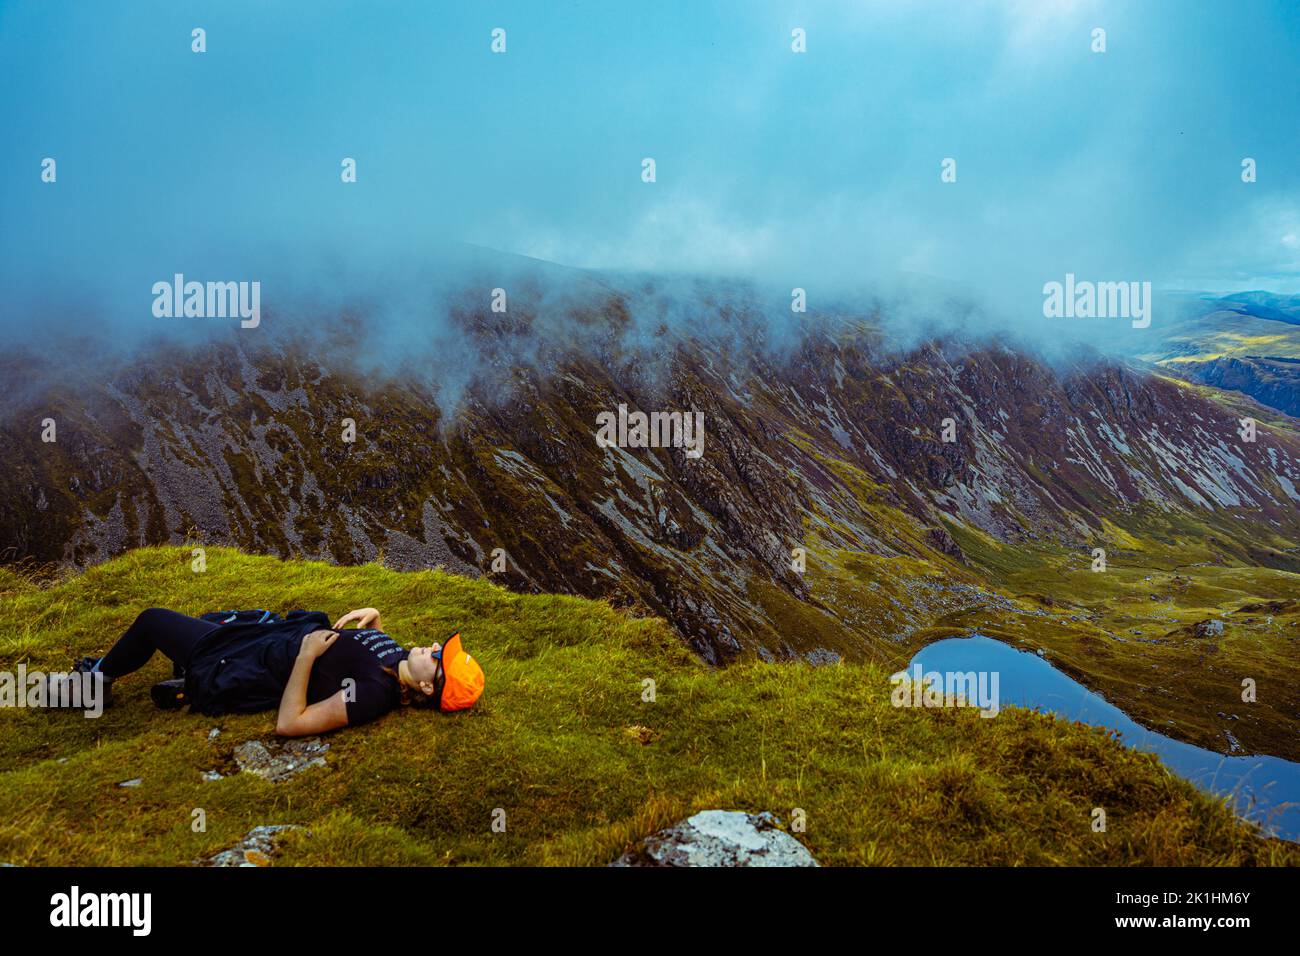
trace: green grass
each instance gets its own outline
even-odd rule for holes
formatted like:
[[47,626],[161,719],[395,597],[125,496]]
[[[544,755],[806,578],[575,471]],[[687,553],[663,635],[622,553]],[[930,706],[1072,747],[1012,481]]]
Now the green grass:
[[[1148,728],[1226,754],[1229,731],[1246,751],[1300,760],[1295,717],[1300,710],[1300,603],[1254,614],[1240,609],[1257,603],[1292,598],[1300,591],[1300,573],[1243,561],[1243,557],[1210,548],[1208,539],[1231,542],[1220,529],[1184,522],[1174,526],[1141,516],[1122,529],[1109,525],[1077,551],[1041,546],[1033,549],[998,544],[954,523],[948,525],[973,567],[984,571],[991,586],[1035,609],[1039,616],[1028,618],[1006,613],[955,616],[946,623],[968,630],[976,629],[1018,646],[1045,649],[1051,663],[1100,693]],[[1222,636],[1198,636],[1193,629],[1198,622],[1217,619],[1224,624]],[[1090,547],[1105,547],[1108,561],[1104,573],[1093,572]],[[1242,680],[1252,678],[1260,690],[1255,703],[1242,702]]]
[[[229,770],[236,744],[273,735],[273,714],[212,718],[153,709],[147,687],[170,672],[163,658],[115,686],[118,704],[94,721],[75,713],[0,710],[0,862],[27,864],[183,865],[228,847],[258,824],[299,823],[311,832],[288,837],[277,864],[601,864],[619,855],[640,837],[698,809],[804,810],[808,829],[797,835],[823,864],[1277,864],[1298,862],[1296,846],[1262,838],[1226,808],[1101,731],[1012,708],[988,721],[969,711],[892,708],[886,669],[870,663],[818,667],[745,661],[721,671],[697,662],[659,619],[633,619],[602,603],[567,597],[517,595],[490,584],[435,572],[395,573],[376,564],[345,567],[208,550],[206,573],[192,573],[187,549],[150,547],[41,588],[12,575],[0,579],[0,603],[9,626],[0,636],[0,668],[64,669],[73,656],[104,650],[143,606],[165,606],[189,613],[240,606],[321,609],[332,615],[363,604],[381,608],[386,629],[406,645],[440,639],[457,628],[488,674],[486,693],[474,710],[457,716],[405,711],[331,736],[328,764],[276,785],[241,773],[202,783],[205,769]],[[1094,806],[1108,813],[1105,833],[1090,829]],[[206,814],[206,832],[191,829],[196,808]],[[654,703],[642,700],[647,678],[657,684]],[[505,833],[491,828],[496,810],[505,811]]]

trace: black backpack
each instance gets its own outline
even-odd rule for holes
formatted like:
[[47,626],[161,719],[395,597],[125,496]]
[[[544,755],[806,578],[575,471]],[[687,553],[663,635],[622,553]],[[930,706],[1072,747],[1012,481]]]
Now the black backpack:
[[199,639],[185,675],[185,693],[192,711],[213,715],[228,713],[251,713],[276,707],[294,664],[302,637],[313,630],[330,628],[330,621],[323,612],[292,611],[285,617],[262,609],[212,612],[201,615],[202,619],[219,625]]

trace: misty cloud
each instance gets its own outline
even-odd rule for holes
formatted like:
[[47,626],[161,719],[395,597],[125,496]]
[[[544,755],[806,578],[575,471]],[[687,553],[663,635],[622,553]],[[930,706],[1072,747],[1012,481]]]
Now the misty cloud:
[[[764,319],[764,348],[787,348],[811,317],[877,312],[901,345],[948,327],[981,336],[1005,329],[1046,349],[1076,337],[1107,348],[1115,328],[1043,319],[1042,286],[1071,273],[1101,282],[1150,281],[1156,289],[1300,288],[1300,134],[1293,87],[1300,28],[1287,2],[1252,2],[1229,17],[1207,4],[988,1],[979,3],[831,3],[793,12],[784,4],[682,5],[666,12],[625,5],[593,5],[560,20],[526,2],[493,7],[512,32],[508,54],[493,57],[477,14],[414,3],[340,9],[329,18],[303,18],[293,5],[232,4],[203,11],[209,52],[189,52],[190,13],[170,3],[134,4],[131,15],[95,5],[24,4],[0,10],[0,58],[16,81],[0,87],[7,146],[0,156],[0,317],[7,339],[69,375],[98,374],[136,346],[247,334],[217,321],[153,317],[151,285],[178,273],[206,280],[260,282],[265,337],[296,330],[326,341],[360,327],[347,359],[363,370],[417,372],[454,394],[508,362],[541,363],[555,343],[601,339],[590,303],[616,295],[626,302],[619,341],[652,354],[661,332],[751,336],[719,318],[718,290],[743,290],[741,310]],[[494,287],[525,281],[492,255],[466,266],[457,241],[552,261],[516,299],[522,326],[499,322],[489,354],[466,352],[465,319]],[[791,288],[807,289],[809,316],[790,314]],[[807,30],[808,53],[790,52],[793,25]],[[1242,156],[1258,160],[1258,182],[1240,181]],[[58,183],[40,181],[45,156],[58,159]],[[356,159],[356,183],[339,181],[342,158]],[[1107,52],[1089,50],[1091,30],[1107,29]],[[642,158],[656,159],[657,182],[640,181]],[[956,182],[940,182],[942,159],[956,159]]]

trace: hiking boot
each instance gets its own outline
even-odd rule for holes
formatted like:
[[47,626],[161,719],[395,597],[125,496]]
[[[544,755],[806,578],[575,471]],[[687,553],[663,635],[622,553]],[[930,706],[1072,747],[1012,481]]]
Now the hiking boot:
[[[87,656],[80,659],[74,663],[71,669],[73,673],[93,673],[103,658]],[[112,683],[114,679],[105,674],[102,678],[102,686],[103,708],[111,707],[113,703]]]
[[[75,673],[81,673],[92,672],[96,666],[103,659],[99,657],[92,657],[88,656],[80,659],[73,664],[71,671]],[[106,675],[105,680],[109,680]]]
[[162,681],[152,686],[150,694],[153,701],[158,708],[166,710],[177,710],[186,704],[185,683],[184,679],[172,679]]
[[[75,677],[80,684],[80,674],[89,673],[88,669],[83,670],[78,667],[83,662],[78,662],[70,673],[46,675],[46,706],[53,709],[88,710],[90,702],[83,696],[85,689],[84,684],[76,689],[76,697],[73,692],[74,688],[63,686]],[[101,674],[102,681],[99,692],[100,698],[98,702],[102,709],[107,709],[113,705],[112,682],[107,676]]]

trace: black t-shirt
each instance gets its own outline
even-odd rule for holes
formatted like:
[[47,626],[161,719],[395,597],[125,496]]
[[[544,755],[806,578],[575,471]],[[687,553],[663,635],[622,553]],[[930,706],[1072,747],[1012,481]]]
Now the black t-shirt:
[[374,629],[345,629],[339,630],[339,639],[314,662],[309,680],[307,698],[309,704],[316,703],[344,690],[349,727],[372,721],[397,706],[400,701],[400,688],[397,676],[399,662],[409,656],[409,652],[384,633]]

